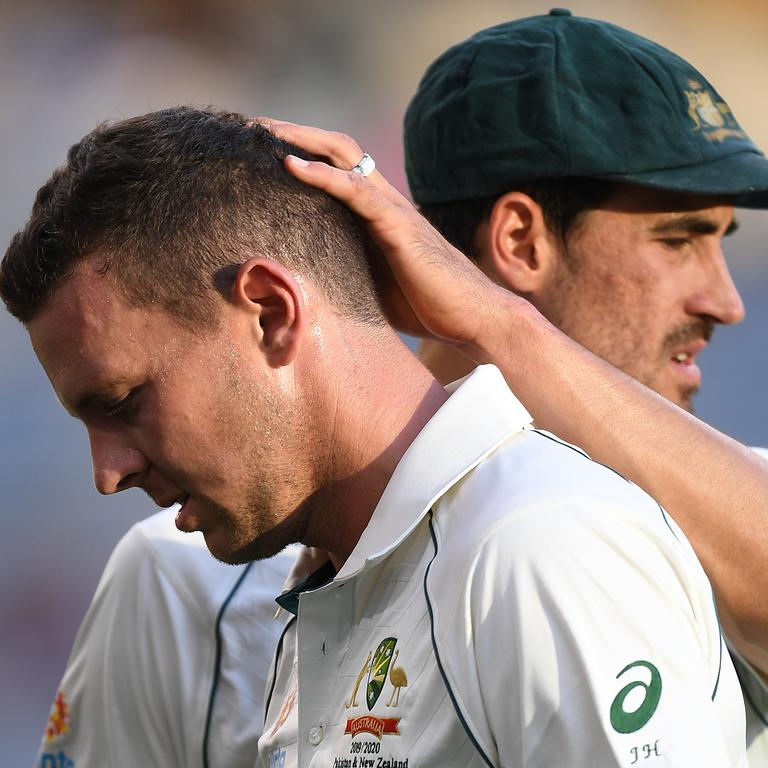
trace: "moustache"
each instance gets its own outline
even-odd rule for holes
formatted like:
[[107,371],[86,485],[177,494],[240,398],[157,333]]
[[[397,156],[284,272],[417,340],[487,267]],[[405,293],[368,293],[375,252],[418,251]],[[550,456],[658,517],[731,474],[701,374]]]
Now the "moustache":
[[702,319],[698,319],[677,327],[665,336],[663,345],[665,349],[674,350],[689,343],[701,340],[709,342],[714,332],[715,326],[714,322]]

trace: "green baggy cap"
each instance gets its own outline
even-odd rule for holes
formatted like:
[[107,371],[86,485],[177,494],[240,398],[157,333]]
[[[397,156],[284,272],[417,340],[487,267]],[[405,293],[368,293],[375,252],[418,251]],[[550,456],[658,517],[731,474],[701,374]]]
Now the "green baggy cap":
[[549,14],[502,24],[482,31],[445,52],[428,68],[404,117],[406,169],[413,198],[419,204],[440,203],[503,194],[519,184],[539,179],[572,176],[605,178],[673,191],[730,196],[739,207],[768,208],[768,161],[742,129],[725,101],[700,73],[681,58],[656,43],[606,22],[572,16],[566,9],[553,9]]

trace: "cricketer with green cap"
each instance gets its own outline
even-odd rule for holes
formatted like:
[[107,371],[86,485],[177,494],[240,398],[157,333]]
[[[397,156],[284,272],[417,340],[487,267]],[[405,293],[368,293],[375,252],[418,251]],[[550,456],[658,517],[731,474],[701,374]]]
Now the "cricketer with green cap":
[[[716,326],[741,321],[744,309],[721,252],[721,239],[734,230],[733,207],[768,208],[768,161],[742,129],[725,100],[700,73],[680,57],[649,40],[605,22],[575,17],[565,9],[553,9],[549,14],[506,23],[482,31],[445,52],[427,69],[405,117],[406,168],[413,198],[434,225],[497,282],[530,300],[555,325],[597,354],[688,410],[702,377],[695,359],[709,341]],[[747,737],[750,766],[768,766],[768,690],[759,674],[734,652],[747,710]],[[458,378],[473,366],[453,348],[429,340],[422,345],[421,357],[443,381]],[[683,526],[695,548],[700,537],[696,527]]]
[[510,190],[510,183],[577,176],[604,179],[681,192],[731,196],[739,206],[768,208],[768,162],[744,132],[724,100],[699,72],[681,58],[656,43],[605,22],[575,17],[563,9],[553,9],[549,14],[502,24],[482,31],[445,52],[427,70],[405,117],[406,168],[413,197],[421,205],[498,195]]
[[[670,188],[656,182],[660,190],[651,197],[645,197],[633,187],[625,187],[622,181],[638,183],[639,179],[620,179],[622,167],[617,161],[614,172],[600,174],[605,177],[598,180],[596,168],[604,166],[592,165],[585,159],[588,147],[581,149],[581,165],[577,164],[578,157],[567,154],[563,140],[533,123],[526,129],[528,153],[523,157],[516,157],[524,138],[515,136],[515,124],[509,123],[510,134],[505,143],[500,138],[494,155],[491,142],[485,147],[477,125],[463,126],[467,139],[455,138],[462,119],[471,113],[462,114],[463,107],[456,105],[453,118],[438,116],[434,125],[425,120],[424,130],[435,130],[435,138],[421,159],[409,153],[409,171],[413,180],[419,172],[419,162],[423,158],[425,175],[421,190],[414,193],[436,219],[440,217],[440,206],[445,206],[444,225],[459,241],[464,236],[481,265],[498,280],[510,285],[514,282],[518,290],[540,306],[545,306],[544,297],[552,300],[546,307],[551,318],[556,316],[557,299],[567,311],[563,312],[562,325],[570,316],[585,317],[591,312],[595,324],[584,332],[587,345],[592,337],[592,348],[603,346],[606,338],[617,338],[625,345],[620,321],[614,329],[601,313],[600,308],[584,304],[576,313],[564,299],[564,286],[545,282],[542,287],[529,282],[521,288],[520,280],[537,277],[537,269],[557,264],[555,257],[560,258],[569,271],[559,274],[572,282],[590,276],[583,243],[579,243],[576,233],[579,226],[600,235],[596,242],[606,250],[605,239],[610,235],[614,242],[621,238],[635,244],[634,256],[641,266],[650,257],[648,243],[637,244],[639,234],[636,229],[628,228],[628,221],[644,221],[644,232],[661,226],[661,231],[654,234],[662,237],[664,247],[672,254],[682,251],[684,256],[688,248],[698,252],[693,262],[711,260],[703,265],[694,265],[694,272],[682,275],[689,281],[705,266],[715,269],[715,297],[703,296],[710,304],[701,305],[701,297],[678,295],[674,290],[674,271],[649,276],[659,278],[658,286],[650,279],[645,281],[643,301],[652,302],[654,293],[660,294],[667,306],[686,300],[684,312],[677,306],[672,327],[678,329],[676,344],[690,350],[675,352],[671,364],[687,371],[674,368],[672,373],[665,374],[669,397],[681,401],[691,394],[694,364],[695,348],[701,344],[701,334],[709,333],[716,322],[736,322],[740,312],[740,306],[722,268],[712,252],[712,245],[730,226],[730,205],[737,195],[752,195],[751,205],[759,205],[758,194],[765,189],[765,183],[754,177],[745,187],[742,173],[738,190],[731,194],[716,190],[715,195],[713,210],[691,207],[702,202],[701,194],[711,196],[712,192],[682,188],[685,192],[682,197],[669,196]],[[688,86],[694,97],[683,102],[683,107],[696,128],[697,118],[699,130],[712,131],[719,129],[727,132],[712,140],[727,146],[735,154],[751,155],[741,166],[751,168],[762,156],[745,138],[722,101],[696,72],[698,87]],[[661,316],[663,307],[658,303],[652,305],[653,312],[639,314],[638,293],[631,291],[632,281],[612,285],[609,279],[602,286],[593,278],[583,288],[593,300],[599,286],[613,302],[612,307],[622,306],[620,300],[628,293],[625,311],[628,323],[635,313],[640,330],[653,330],[651,319],[660,319],[662,330],[669,319]],[[622,687],[617,697],[622,703],[626,697],[628,708],[625,714],[631,714],[632,690],[635,698],[645,690],[646,695],[635,715],[648,710],[644,704],[648,698],[657,700],[653,674],[650,683],[641,682],[649,667],[630,665],[640,679],[625,686],[625,677],[611,683]],[[627,764],[648,760],[650,766],[653,760],[676,760],[675,764],[687,765],[685,754],[672,758],[665,752],[666,744],[638,738],[634,747],[626,755]],[[574,25],[589,24],[598,31],[609,29],[656,50],[653,44],[605,24],[569,18],[566,11],[554,11],[551,16],[504,26],[512,31],[525,24],[538,28],[566,20]],[[506,263],[496,251],[494,261],[490,259],[489,238],[491,231],[508,236],[522,234],[528,239],[521,240],[521,248],[513,254],[506,253]],[[601,138],[592,130],[595,155],[620,155],[620,151],[611,145],[621,136],[621,119],[615,115],[614,134],[605,129]],[[484,103],[492,105],[484,115],[482,110],[473,118],[490,131],[504,116],[494,114],[492,98],[499,100],[505,98],[501,87],[491,85]],[[536,102],[537,97],[527,97],[526,105],[527,113],[519,116],[519,120],[532,120],[538,113],[544,124],[544,106]],[[515,218],[528,228],[521,232],[520,227],[490,230],[491,221],[511,223]],[[474,165],[483,158],[472,158],[472,152],[482,157],[487,152],[489,167],[479,173]],[[523,74],[530,79],[523,93],[536,84],[536,74],[529,65]],[[635,348],[636,356],[647,363],[652,346]],[[658,220],[659,209],[654,200],[660,200],[671,207],[662,220]],[[323,738],[323,726],[311,729],[312,746]],[[643,126],[642,133],[654,127],[653,119],[646,115],[647,120],[637,119],[637,126]],[[556,758],[559,764],[568,763],[573,755],[563,750]],[[514,260],[523,257],[530,272],[527,276],[515,268],[524,265]],[[408,147],[416,146],[419,139],[412,131],[408,136]],[[409,120],[419,119],[419,107],[413,106],[409,114]],[[244,663],[237,673],[245,677],[253,671]],[[614,248],[607,256],[611,256],[615,265],[622,250]],[[760,682],[755,677],[752,697],[760,695]],[[681,238],[674,226],[693,230]],[[505,162],[518,163],[519,172],[511,172]],[[434,192],[444,191],[446,197],[434,197],[429,201],[430,190]],[[668,333],[655,340],[664,342],[663,350],[669,345]],[[533,43],[527,53],[535,57],[539,48]],[[395,739],[394,734],[386,732],[384,746]],[[433,362],[439,362],[437,347],[426,348],[434,353]],[[637,161],[636,151],[624,152],[627,158]],[[412,700],[418,681],[412,679],[410,692]],[[643,173],[649,169],[638,162],[635,171]],[[404,663],[411,671],[413,662],[403,654]],[[462,754],[453,755],[453,764],[461,764]],[[713,706],[722,701],[722,689],[715,700],[713,691]],[[435,739],[435,731],[424,731],[428,739]],[[594,241],[586,254],[597,254]],[[587,139],[591,132],[584,127],[581,131]],[[475,84],[468,80],[467,96]],[[681,388],[679,378],[684,376],[687,384]],[[536,152],[542,155],[541,164],[536,163]],[[622,265],[622,275],[633,275]],[[648,138],[642,135],[636,138],[640,144]],[[722,764],[713,755],[711,764]],[[600,66],[594,68],[601,77],[606,74],[600,71]],[[713,109],[723,117],[721,125]],[[462,187],[462,180],[466,176],[468,186]],[[654,182],[649,178],[643,182],[649,186]],[[630,204],[641,210],[627,210]],[[727,205],[723,205],[722,196],[727,196]],[[628,605],[630,614],[637,606]],[[571,82],[570,87],[577,90],[579,86]],[[398,735],[398,741],[411,737]],[[477,142],[477,146],[468,146],[469,141]],[[607,222],[604,217],[610,213],[612,218]],[[544,148],[551,153],[546,160]],[[431,721],[437,729],[440,721]],[[499,67],[502,81],[504,67]],[[477,185],[470,191],[470,181]],[[661,390],[664,381],[655,385]],[[628,123],[631,110],[628,102]],[[680,241],[695,240],[695,244]],[[376,758],[380,764],[386,758]],[[713,668],[718,666],[715,656]],[[419,187],[414,180],[414,191]],[[512,214],[505,218],[500,213]],[[454,359],[447,362],[458,365]],[[467,364],[462,361],[458,361],[459,366]],[[554,84],[550,84],[550,90],[554,91]],[[418,103],[421,91],[414,103]],[[642,104],[636,107],[642,112]],[[404,701],[408,701],[406,689]],[[611,85],[603,82],[606,89]],[[617,310],[613,316],[620,317]],[[713,162],[719,162],[719,155]]]

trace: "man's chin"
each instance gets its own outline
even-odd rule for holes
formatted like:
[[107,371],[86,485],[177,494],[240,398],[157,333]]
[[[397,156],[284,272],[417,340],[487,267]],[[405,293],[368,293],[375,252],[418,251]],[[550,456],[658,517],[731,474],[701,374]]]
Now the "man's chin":
[[224,563],[237,565],[273,557],[291,544],[304,540],[303,515],[297,510],[278,522],[263,514],[226,513],[220,509],[215,525],[201,529],[207,546],[214,557]]
[[290,542],[283,542],[269,532],[251,541],[241,543],[231,540],[222,540],[216,533],[204,534],[207,547],[214,558],[226,564],[239,565],[270,558],[282,551]]
[[690,387],[682,390],[677,398],[672,398],[673,400],[679,407],[693,415],[695,412],[693,400],[698,391],[699,387]]

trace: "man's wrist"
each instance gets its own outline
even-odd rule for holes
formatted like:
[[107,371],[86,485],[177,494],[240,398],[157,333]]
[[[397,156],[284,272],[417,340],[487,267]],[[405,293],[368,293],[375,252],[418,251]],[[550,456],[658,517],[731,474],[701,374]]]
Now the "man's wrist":
[[482,312],[478,312],[478,320],[473,337],[465,346],[464,352],[480,363],[492,363],[504,368],[504,363],[520,359],[532,345],[546,342],[556,330],[530,302],[498,286],[493,296],[489,296]]

